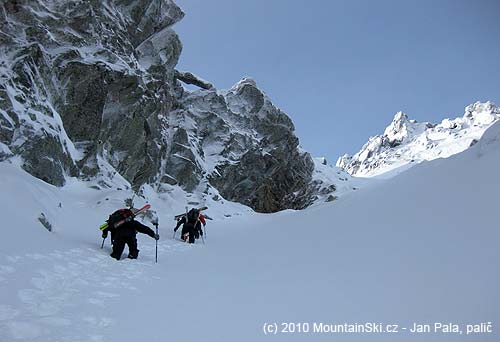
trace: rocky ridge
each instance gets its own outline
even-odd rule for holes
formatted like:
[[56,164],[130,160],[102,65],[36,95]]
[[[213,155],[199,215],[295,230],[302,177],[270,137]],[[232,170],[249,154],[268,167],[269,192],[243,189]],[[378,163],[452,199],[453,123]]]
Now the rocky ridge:
[[[331,167],[331,177],[318,177],[314,162],[309,154],[301,149],[291,119],[276,107],[252,79],[246,77],[229,90],[222,91],[191,73],[175,70],[183,47],[173,27],[185,14],[172,0],[105,0],[101,1],[61,0],[40,1],[18,0],[0,3],[0,162],[19,157],[21,167],[32,175],[56,186],[64,186],[69,176],[84,181],[98,181],[97,187],[103,189],[113,187],[117,178],[123,179],[139,195],[146,184],[161,194],[179,187],[201,204],[207,199],[237,201],[261,212],[272,212],[288,208],[301,209],[316,201],[329,199],[337,187],[333,179],[341,183],[347,182],[345,173]],[[182,86],[181,81],[199,86],[201,90],[189,91]]]

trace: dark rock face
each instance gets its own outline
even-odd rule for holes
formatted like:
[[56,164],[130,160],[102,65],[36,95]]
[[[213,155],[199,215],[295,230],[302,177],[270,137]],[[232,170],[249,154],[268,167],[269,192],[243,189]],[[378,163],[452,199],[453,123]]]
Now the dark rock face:
[[[22,167],[31,174],[53,185],[62,186],[68,176],[86,180],[103,176],[102,185],[117,172],[129,182],[133,189],[138,190],[146,183],[160,189],[164,186],[179,186],[188,192],[196,192],[208,196],[215,189],[213,198],[219,198],[218,193],[227,199],[242,203],[262,212],[271,212],[289,208],[299,209],[311,204],[320,186],[312,178],[314,164],[309,154],[301,151],[291,118],[274,106],[253,80],[245,78],[228,91],[217,91],[212,84],[188,72],[174,70],[183,47],[172,26],[184,17],[183,11],[171,0],[65,0],[6,2],[0,4],[0,162],[17,154],[23,158]],[[184,90],[178,80],[204,88],[194,92]],[[105,174],[103,164],[110,165],[114,171]]]
[[64,185],[65,176],[64,172],[68,172],[70,176],[74,176],[78,173],[68,154],[63,149],[59,141],[49,135],[44,136],[35,136],[23,145],[23,150],[20,155],[25,159],[22,167],[28,172],[46,182],[58,186]]
[[93,141],[97,139],[101,125],[103,109],[105,104],[108,90],[105,80],[106,70],[98,65],[90,65],[74,62],[68,64],[59,71],[58,77],[62,82],[68,85],[65,91],[65,100],[56,106],[60,114],[69,137],[73,142],[86,141]]
[[97,156],[103,156],[136,188],[156,178],[162,153],[157,113],[168,111],[176,104],[172,94],[174,69],[180,55],[182,46],[176,34],[170,27],[183,17],[181,9],[170,0],[110,1],[69,1],[21,2],[18,7],[4,3],[0,4],[1,38],[0,99],[1,116],[0,141],[25,159],[23,166],[28,172],[54,185],[64,185],[64,175],[90,177],[98,173]]
[[[241,81],[228,91],[219,94],[215,91],[201,91],[190,94],[182,103],[201,125],[201,132],[195,134],[202,140],[198,142],[201,150],[209,150],[219,158],[213,170],[208,170],[210,183],[227,199],[245,204],[260,212],[272,212],[288,208],[300,209],[311,203],[314,195],[306,191],[311,185],[314,163],[308,153],[300,152],[298,148],[299,142],[295,135],[292,121],[282,112],[274,106],[263,92],[258,89],[254,81],[248,78]],[[216,110],[217,114],[204,112],[208,109]]]
[[189,143],[187,131],[182,128],[178,128],[173,135],[172,142],[172,146],[166,163],[167,167],[166,170],[167,174],[173,175],[177,183],[183,186],[186,190],[190,192],[194,190],[198,184],[201,178],[201,168],[197,164],[195,155],[189,147]]
[[268,155],[262,156],[260,152],[254,150],[245,153],[239,163],[220,166],[217,170],[217,174],[212,181],[224,197],[247,205],[260,212],[273,212],[288,208],[301,209],[308,205],[309,198],[298,198],[290,195],[305,188],[310,184],[313,167],[313,163],[309,155],[302,155],[295,153],[289,155],[285,152],[278,149]]

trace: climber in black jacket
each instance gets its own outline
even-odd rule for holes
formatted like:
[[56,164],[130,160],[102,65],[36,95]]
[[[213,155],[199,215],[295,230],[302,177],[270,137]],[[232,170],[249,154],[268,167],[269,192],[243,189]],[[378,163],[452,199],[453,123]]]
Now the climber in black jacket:
[[203,231],[200,224],[206,225],[205,217],[200,213],[199,209],[192,208],[187,214],[182,216],[178,221],[174,230],[175,233],[182,224],[183,226],[181,234],[181,239],[189,243],[194,243],[196,238],[197,240],[201,234],[203,237]]
[[[158,241],[159,236],[150,228],[132,219],[122,224],[118,227],[112,230],[112,238],[113,250],[110,256],[118,260],[120,260],[123,251],[126,243],[128,245],[129,251],[128,258],[133,259],[137,259],[139,252],[137,245],[137,241],[136,236],[137,232],[142,233],[148,235]],[[105,229],[102,234],[102,238],[106,238],[108,233],[109,229]]]

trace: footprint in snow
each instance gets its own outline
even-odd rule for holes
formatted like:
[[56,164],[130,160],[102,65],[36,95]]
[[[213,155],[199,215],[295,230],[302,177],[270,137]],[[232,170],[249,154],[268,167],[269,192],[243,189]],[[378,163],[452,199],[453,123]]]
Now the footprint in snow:
[[[0,304],[0,341],[41,339],[51,340],[50,336],[69,341],[106,341],[105,329],[112,325],[113,319],[96,315],[96,307],[103,308],[119,302],[119,295],[101,290],[108,288],[115,288],[127,291],[138,291],[133,280],[141,277],[145,268],[153,266],[155,247],[146,244],[141,252],[142,259],[131,261],[126,259],[119,263],[109,259],[109,250],[99,253],[93,248],[78,248],[67,251],[54,251],[46,255],[31,253],[24,256],[7,256],[5,265],[0,266],[0,282],[15,279],[17,283],[26,284],[10,290],[15,293],[4,295],[10,305]],[[168,241],[158,244],[159,256],[191,250],[193,246],[177,242]],[[23,280],[31,274],[31,280]],[[90,330],[96,333],[88,336]],[[74,315],[75,311],[82,315]]]
[[15,268],[11,266],[1,265],[0,266],[0,274],[4,275],[7,274],[13,273],[15,270]]
[[18,262],[21,258],[20,256],[9,256],[8,255],[7,260],[10,262],[14,263]]
[[6,305],[0,304],[0,321],[3,321],[15,318],[19,315],[19,311],[8,305]]
[[[0,292],[0,341],[29,340],[52,340],[56,339],[71,341],[106,341],[106,330],[113,324],[113,320],[100,314],[102,309],[119,302],[119,294],[103,291],[107,288],[119,289],[123,291],[138,291],[131,281],[142,277],[144,266],[152,266],[151,262],[138,263],[137,261],[124,262],[118,264],[107,255],[96,254],[96,249],[85,248],[66,251],[54,251],[47,255],[33,253],[23,256],[8,256],[6,265],[0,266],[0,283],[3,279],[19,285]],[[151,258],[150,250],[146,255]],[[91,330],[93,335],[88,335]]]
[[44,334],[44,329],[38,325],[30,322],[18,321],[15,321],[7,323],[7,331],[9,331],[11,336],[15,339],[22,340],[31,340],[39,337]]

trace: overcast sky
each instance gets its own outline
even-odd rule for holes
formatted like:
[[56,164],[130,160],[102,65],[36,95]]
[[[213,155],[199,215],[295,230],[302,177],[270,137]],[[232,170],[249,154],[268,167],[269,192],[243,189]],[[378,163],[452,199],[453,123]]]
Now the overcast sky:
[[293,119],[302,146],[316,156],[326,156],[332,164],[341,154],[357,152],[370,136],[382,133],[397,111],[405,111],[411,118],[421,121],[440,122],[443,118],[461,116],[465,106],[476,101],[490,100],[500,105],[500,1],[494,0],[363,0],[175,0],[187,14],[176,27],[184,46],[178,68],[192,72],[210,81],[219,89],[229,88],[244,76],[252,76],[274,103]]

